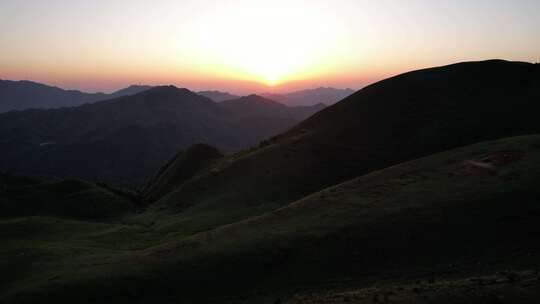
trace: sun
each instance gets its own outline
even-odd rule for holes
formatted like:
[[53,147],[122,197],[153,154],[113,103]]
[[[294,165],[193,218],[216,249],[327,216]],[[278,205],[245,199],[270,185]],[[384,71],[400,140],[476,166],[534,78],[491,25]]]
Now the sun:
[[278,84],[278,80],[279,80],[278,76],[270,74],[265,76],[267,86],[274,86]]
[[276,86],[281,82],[288,72],[286,67],[280,64],[280,62],[269,60],[267,60],[266,63],[259,66],[254,65],[251,69],[255,75],[255,77],[261,77],[264,83],[269,86]]
[[[233,8],[226,6],[216,6],[214,10],[205,13],[192,26],[197,41],[193,51],[200,58],[209,72],[221,71],[223,74],[232,75],[237,78],[260,82],[270,86],[278,85],[292,79],[304,79],[309,70],[313,70],[317,65],[321,66],[331,58],[336,57],[336,50],[343,49],[343,45],[340,41],[339,33],[344,31],[338,28],[339,23],[322,10],[318,10],[312,5],[305,5],[300,1],[283,1],[278,0],[265,2],[248,1]],[[289,8],[284,11],[283,7]]]

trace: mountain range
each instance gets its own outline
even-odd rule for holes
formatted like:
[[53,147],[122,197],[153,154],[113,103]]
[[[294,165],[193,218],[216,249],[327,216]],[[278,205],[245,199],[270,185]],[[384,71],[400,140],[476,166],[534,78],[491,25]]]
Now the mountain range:
[[292,106],[299,106],[314,105],[320,103],[331,105],[353,94],[355,91],[351,89],[339,89],[327,87],[320,87],[313,89],[309,89],[280,94],[276,93],[263,93],[261,96],[286,104]]
[[198,94],[206,97],[216,102],[221,102],[227,100],[231,100],[240,98],[241,96],[236,95],[225,92],[213,90],[211,91],[199,91]]
[[22,110],[38,108],[49,108],[70,107],[112,98],[135,94],[151,88],[148,86],[140,86],[134,85],[120,90],[110,94],[100,93],[87,93],[75,90],[67,90],[30,81],[20,81],[0,80],[0,113],[15,110]]
[[[540,109],[540,65],[496,60],[455,64],[410,72],[377,82],[314,114],[256,146],[226,155],[210,145],[198,143],[168,159],[139,193],[102,184],[66,179],[48,179],[0,174],[0,232],[0,302],[5,303],[278,303],[425,303],[536,303],[540,298],[540,188],[540,122],[536,116]],[[289,119],[293,114],[266,98],[254,95],[218,103],[184,89],[160,86],[141,93],[81,107],[108,123],[84,132],[85,125],[100,125],[60,110],[33,110],[0,115],[0,129],[2,142],[24,138],[24,142],[41,142],[51,120],[66,138],[83,129],[84,138],[91,138],[103,130],[115,130],[125,118],[141,122],[138,126],[153,126],[152,121],[194,120],[181,129],[204,130],[211,120],[233,128],[250,117]],[[144,115],[116,109],[129,105],[145,107]],[[134,133],[130,129],[104,146],[108,147]],[[37,126],[32,135],[19,135],[30,122]],[[9,146],[1,150],[23,153],[26,147]],[[227,134],[222,128],[207,139],[224,138]],[[106,115],[94,105],[116,110]],[[182,133],[161,140],[183,140]],[[135,142],[145,137],[137,132]],[[223,122],[222,112],[231,113]],[[82,111],[75,107],[63,111]]]
[[[276,101],[289,106],[307,106],[320,104],[331,105],[345,98],[354,93],[354,90],[348,89],[339,89],[328,87],[318,87],[320,88],[302,90],[285,93],[261,93],[260,96]],[[226,92],[216,91],[202,91],[197,93],[204,96],[205,96],[217,102],[220,102],[239,98],[241,96],[234,95]]]
[[0,115],[0,147],[4,152],[0,164],[0,169],[21,174],[31,174],[81,178],[125,184],[140,184],[157,171],[160,166],[179,151],[197,143],[211,144],[224,152],[231,152],[250,147],[269,137],[284,131],[298,122],[323,108],[319,105],[310,107],[290,107],[253,95],[221,104],[187,90],[169,86],[162,86],[143,90],[140,86],[132,89],[143,92],[79,106],[45,110],[41,109],[8,112]]
[[[0,80],[0,113],[16,110],[37,109],[43,109],[78,106],[87,103],[91,103],[139,93],[150,89],[155,86],[143,85],[132,85],[109,94],[103,93],[88,93],[75,90],[65,90],[60,88],[26,80],[22,81]],[[262,96],[289,106],[307,106],[316,105],[320,103],[327,105],[333,104],[354,92],[349,89],[342,90],[331,88],[318,88],[293,92],[285,94],[274,94],[266,93],[260,95]],[[242,97],[231,93],[214,90],[208,91],[200,91],[196,94],[204,96],[216,102],[237,99]]]

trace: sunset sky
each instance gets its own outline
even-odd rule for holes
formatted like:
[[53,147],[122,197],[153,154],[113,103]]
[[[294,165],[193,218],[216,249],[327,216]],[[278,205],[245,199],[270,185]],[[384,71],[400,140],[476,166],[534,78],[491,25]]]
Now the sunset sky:
[[93,91],[111,91],[130,84],[171,84],[196,90],[216,89],[239,93],[292,90],[320,86],[349,87],[355,89],[379,79],[413,69],[462,61],[497,58],[526,61],[540,61],[540,0],[507,1],[495,0],[408,0],[333,0],[276,0],[268,1],[246,0],[152,0],[44,0],[36,1],[0,0],[0,79],[28,79],[62,87]]

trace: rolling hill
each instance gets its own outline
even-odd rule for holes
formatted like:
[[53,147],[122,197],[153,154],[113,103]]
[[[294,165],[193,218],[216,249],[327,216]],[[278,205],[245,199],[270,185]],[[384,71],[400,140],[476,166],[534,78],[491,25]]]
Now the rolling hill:
[[[3,151],[3,156],[0,160],[0,169],[20,174],[66,176],[123,184],[140,185],[178,152],[198,143],[207,143],[225,152],[235,151],[255,145],[260,141],[286,130],[304,118],[319,110],[318,106],[297,108],[278,105],[282,111],[275,115],[262,109],[257,111],[259,104],[243,103],[238,107],[226,107],[188,90],[169,86],[151,88],[137,94],[70,108],[19,111],[0,114],[0,147]],[[281,115],[288,112],[294,113],[285,118]]]
[[36,216],[46,216],[84,220],[107,220],[134,212],[136,205],[133,199],[134,195],[118,189],[108,188],[79,180],[65,180],[57,179],[49,180],[0,174],[0,185],[2,192],[0,199],[0,218],[6,218]]
[[[448,151],[383,169],[319,191],[266,214],[188,236],[169,233],[162,229],[166,219],[138,228],[134,225],[60,221],[50,224],[48,236],[27,228],[50,221],[45,218],[10,219],[1,222],[4,246],[0,254],[9,258],[18,252],[33,252],[39,256],[18,256],[18,263],[29,263],[40,272],[30,272],[0,289],[1,300],[6,303],[68,303],[76,300],[88,303],[168,302],[205,303],[368,303],[388,301],[395,303],[492,303],[495,299],[502,299],[502,303],[533,303],[539,299],[540,278],[537,269],[540,258],[539,234],[540,198],[537,182],[540,178],[540,136],[534,135],[491,141]],[[0,263],[5,277],[19,272]],[[72,227],[68,237],[58,238],[66,233],[62,227]],[[93,249],[73,251],[78,245]],[[35,242],[37,236],[49,242]],[[47,252],[50,259],[41,258]]]
[[216,149],[210,146],[203,144],[194,145],[184,152],[179,153],[160,169],[153,179],[148,182],[142,190],[144,201],[152,202],[171,191],[177,183],[190,179],[199,171],[208,166],[213,161],[224,156]]
[[[167,216],[180,217],[182,228],[191,227],[191,232],[212,228],[273,210],[321,189],[367,173],[413,159],[461,146],[492,139],[540,132],[540,121],[535,117],[540,108],[540,69],[538,65],[517,62],[485,61],[458,64],[406,73],[380,82],[363,89],[335,105],[322,110],[285,133],[261,144],[259,148],[229,156],[213,164],[189,180],[178,183],[173,191],[156,202],[156,217]],[[204,225],[200,225],[199,215],[204,217]]]

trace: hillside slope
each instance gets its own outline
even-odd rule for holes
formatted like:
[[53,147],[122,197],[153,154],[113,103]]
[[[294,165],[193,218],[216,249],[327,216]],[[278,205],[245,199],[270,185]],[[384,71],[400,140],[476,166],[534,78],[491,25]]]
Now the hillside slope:
[[158,202],[157,210],[168,206],[173,213],[182,212],[189,221],[198,222],[197,215],[203,210],[228,210],[228,212],[215,212],[212,217],[204,215],[207,226],[197,229],[205,229],[268,211],[298,199],[308,194],[366,173],[412,159],[453,148],[482,141],[523,134],[532,134],[540,132],[540,122],[535,115],[540,109],[540,66],[526,63],[498,61],[464,63],[406,73],[369,86],[335,105],[322,110],[289,131],[270,140],[259,148],[225,158],[211,169],[191,180],[178,184],[175,190]]
[[[540,175],[540,136],[534,135],[487,142],[449,151],[377,171],[310,195],[283,208],[230,225],[140,250],[121,253],[93,255],[39,265],[44,270],[16,288],[1,291],[5,303],[36,303],[50,301],[64,304],[80,298],[89,303],[128,303],[136,299],[140,303],[170,302],[203,303],[281,303],[288,300],[309,304],[309,294],[314,292],[326,295],[325,290],[365,290],[357,297],[336,295],[335,302],[373,303],[374,294],[389,294],[402,299],[401,303],[493,303],[493,298],[504,299],[503,303],[532,303],[540,299],[537,291],[540,283],[536,270],[540,259],[540,191],[537,186]],[[133,241],[139,239],[134,231]]]
[[191,147],[187,150],[176,155],[171,161],[161,168],[154,178],[149,181],[142,190],[142,199],[146,202],[152,202],[169,192],[173,189],[175,185],[191,178],[200,171],[209,166],[212,161],[223,156],[218,150],[210,146],[203,144],[198,144]]

